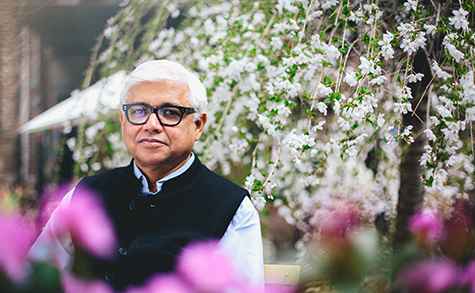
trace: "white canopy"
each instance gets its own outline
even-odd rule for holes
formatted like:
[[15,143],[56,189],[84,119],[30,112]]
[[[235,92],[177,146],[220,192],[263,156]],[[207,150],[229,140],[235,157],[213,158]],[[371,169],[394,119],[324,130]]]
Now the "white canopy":
[[106,114],[118,109],[120,104],[120,93],[124,86],[126,79],[126,75],[125,71],[120,71],[106,78],[101,80],[89,87],[81,91],[74,91],[69,98],[57,104],[30,120],[20,127],[19,132],[24,133],[31,133],[63,126],[76,124],[82,120],[96,120],[99,114]]

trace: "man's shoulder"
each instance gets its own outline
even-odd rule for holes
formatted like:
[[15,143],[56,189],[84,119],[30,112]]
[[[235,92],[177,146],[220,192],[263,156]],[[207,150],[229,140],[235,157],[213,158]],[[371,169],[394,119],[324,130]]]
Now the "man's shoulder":
[[117,184],[123,182],[130,176],[130,166],[122,166],[124,167],[119,167],[111,169],[103,170],[100,171],[96,174],[90,176],[86,176],[81,179],[78,186],[83,186],[91,188],[97,188],[102,186],[106,186],[112,184]]

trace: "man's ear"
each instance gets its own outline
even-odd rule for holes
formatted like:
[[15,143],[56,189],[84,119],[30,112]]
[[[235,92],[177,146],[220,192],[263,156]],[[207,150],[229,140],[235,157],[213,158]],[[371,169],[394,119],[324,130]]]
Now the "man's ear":
[[207,120],[207,113],[200,113],[199,119],[194,120],[194,122],[196,127],[197,137],[196,135],[196,140],[198,140],[204,131]]

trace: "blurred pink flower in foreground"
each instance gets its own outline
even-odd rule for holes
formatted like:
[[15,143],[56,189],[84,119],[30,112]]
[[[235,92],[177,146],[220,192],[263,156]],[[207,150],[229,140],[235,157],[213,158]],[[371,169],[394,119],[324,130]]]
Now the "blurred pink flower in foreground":
[[13,280],[19,282],[26,276],[26,260],[27,254],[33,242],[36,233],[33,225],[24,218],[16,214],[10,215],[0,215],[0,269],[6,272],[7,276]]
[[430,260],[428,261],[423,261],[411,266],[399,274],[398,279],[398,283],[402,284],[404,288],[408,288],[411,292],[438,293],[457,285],[457,278],[458,270],[455,264],[447,260]]
[[65,273],[62,279],[64,291],[66,293],[113,293],[113,291],[105,282],[95,280],[91,281],[81,280],[69,274]]
[[432,244],[436,242],[442,238],[443,234],[443,222],[441,218],[435,213],[429,210],[425,210],[418,213],[411,217],[409,225],[409,229],[417,238],[425,244]]
[[219,247],[217,242],[213,241],[209,241],[207,242],[202,242],[194,243],[185,248],[178,260],[177,271],[194,287],[199,291],[210,292],[221,292],[226,288],[237,285],[239,278],[230,260]]
[[324,209],[316,212],[310,222],[316,229],[317,232],[319,232],[322,239],[334,240],[347,237],[347,234],[361,225],[361,218],[360,211],[357,206],[347,202],[339,202],[329,209]]
[[39,205],[39,211],[37,219],[37,224],[39,228],[44,227],[54,211],[59,205],[62,199],[67,192],[72,188],[72,184],[64,184],[64,185],[52,187],[47,187],[45,192],[41,195],[41,199]]
[[234,269],[230,259],[220,248],[218,242],[214,241],[207,241],[203,242],[196,242],[187,246],[179,256],[176,272],[168,274],[159,274],[153,277],[141,287],[130,287],[124,293],[153,293],[157,292],[176,293],[197,293],[201,292],[212,293],[230,292],[241,293],[290,293],[295,292],[294,286],[276,285],[267,286],[252,284],[244,281],[238,271]]
[[95,197],[93,193],[86,191],[82,191],[75,194],[70,203],[60,207],[58,211],[57,221],[58,225],[56,226],[55,233],[59,236],[69,232],[73,240],[93,254],[100,257],[108,257],[113,255],[116,243],[112,225],[99,200]]
[[138,288],[134,287],[128,289],[125,293],[151,293],[156,292],[179,293],[189,293],[193,292],[182,279],[175,275],[171,274],[165,275],[159,275],[153,278],[149,281],[142,287]]
[[462,274],[460,278],[460,283],[463,285],[467,286],[472,289],[471,290],[472,293],[475,293],[475,261],[472,261],[466,268]]

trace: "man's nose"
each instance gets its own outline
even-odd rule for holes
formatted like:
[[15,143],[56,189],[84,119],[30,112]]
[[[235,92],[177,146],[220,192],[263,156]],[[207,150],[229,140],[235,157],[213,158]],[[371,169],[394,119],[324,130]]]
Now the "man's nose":
[[163,131],[163,126],[160,122],[156,113],[151,113],[151,114],[146,124],[144,125],[147,130],[154,131]]

